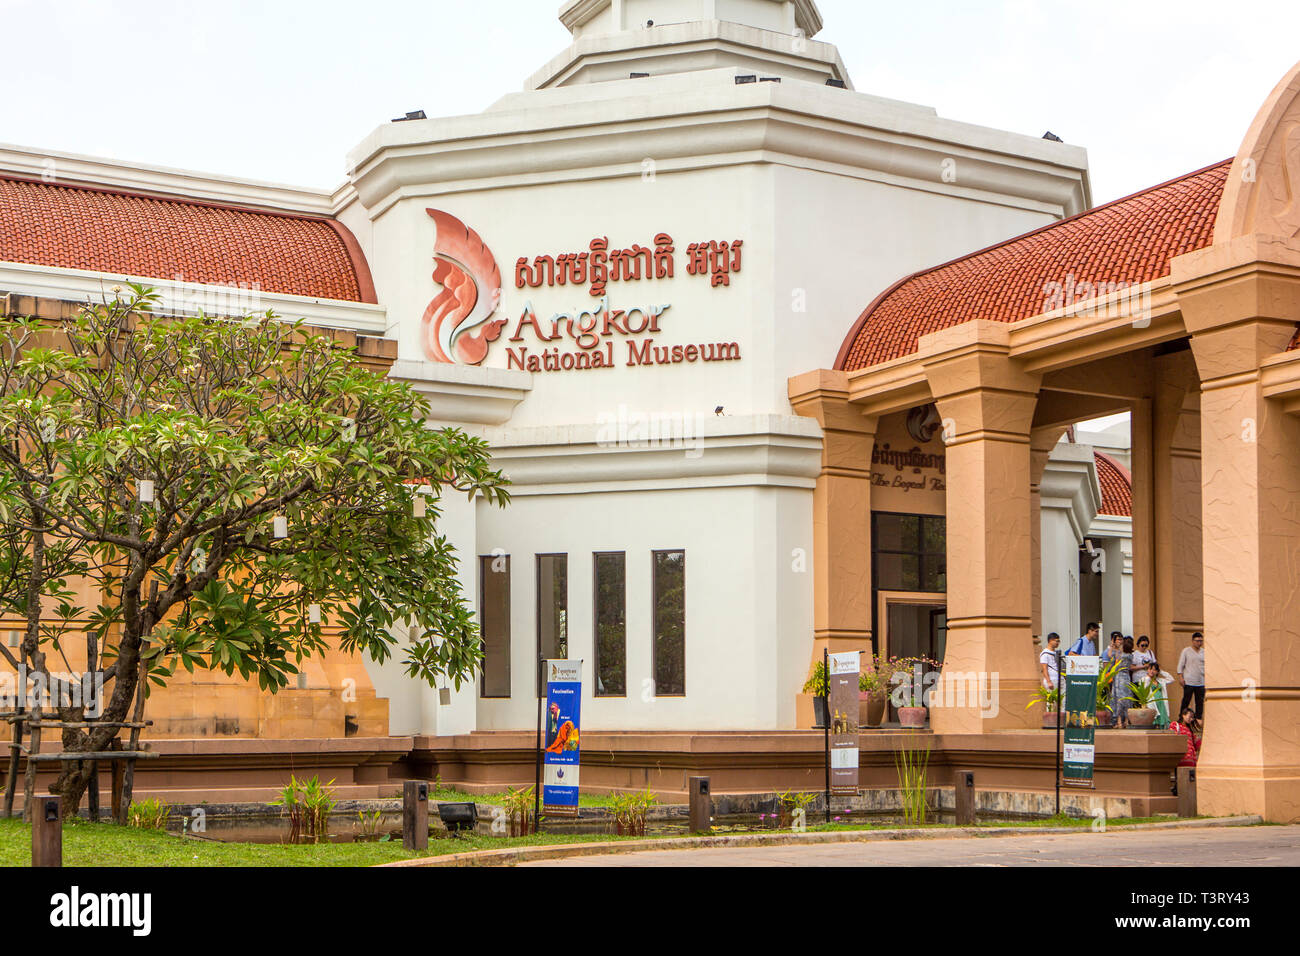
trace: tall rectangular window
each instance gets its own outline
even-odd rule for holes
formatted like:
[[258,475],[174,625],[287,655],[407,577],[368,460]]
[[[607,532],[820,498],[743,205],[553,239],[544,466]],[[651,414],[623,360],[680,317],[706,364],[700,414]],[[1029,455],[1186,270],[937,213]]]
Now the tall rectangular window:
[[653,664],[656,696],[685,696],[685,552],[681,550],[653,552],[653,611],[654,615]]
[[612,553],[597,553],[593,554],[594,576],[594,613],[596,669],[595,696],[626,697],[626,580],[625,553]]
[[[538,653],[540,657],[548,660],[568,658],[567,622],[567,555],[563,554],[536,555],[537,569],[537,629]],[[538,673],[538,695],[542,696],[544,692],[539,668]]]
[[479,621],[483,659],[481,681],[481,696],[488,698],[507,698],[511,695],[510,678],[510,557],[503,555],[480,556],[479,575],[480,582]]

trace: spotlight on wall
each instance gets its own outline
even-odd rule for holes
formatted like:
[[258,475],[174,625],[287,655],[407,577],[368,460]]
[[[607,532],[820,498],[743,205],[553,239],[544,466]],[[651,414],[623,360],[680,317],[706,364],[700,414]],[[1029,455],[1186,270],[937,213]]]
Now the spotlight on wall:
[[644,72],[633,72],[629,74],[630,78],[636,79],[637,78],[648,78],[651,74]]
[[846,89],[846,82],[841,79],[830,78],[826,80],[826,86],[841,89]]
[[720,405],[715,408],[715,416],[722,416],[724,412],[724,407]]
[[756,75],[737,75],[735,78],[735,84],[740,85],[756,83],[758,79]]
[[1043,135],[1042,139],[1053,142],[1061,143],[1064,140],[1049,130]]
[[404,116],[392,119],[392,122],[400,122],[416,120],[423,120],[427,118],[425,111],[421,110],[407,112]]
[[778,77],[761,77],[759,82],[769,82],[780,83],[782,78]]

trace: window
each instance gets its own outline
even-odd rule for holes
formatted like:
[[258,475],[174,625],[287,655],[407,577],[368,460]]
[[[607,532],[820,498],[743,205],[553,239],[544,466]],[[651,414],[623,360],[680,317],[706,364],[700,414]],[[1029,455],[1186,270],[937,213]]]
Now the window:
[[[548,660],[568,659],[567,626],[567,555],[563,554],[536,555],[537,581],[537,645],[539,657]],[[544,686],[541,681],[542,675],[539,668],[538,675],[538,696],[544,696]]]
[[596,671],[595,696],[626,697],[626,573],[625,553],[612,553],[597,553],[593,555],[594,573],[594,612]]
[[653,606],[654,612],[653,665],[656,696],[685,696],[685,680],[684,617],[685,551],[653,551]]
[[946,593],[946,541],[945,518],[940,516],[908,515],[879,513],[872,516],[872,567],[875,590]]
[[480,576],[479,619],[483,660],[481,680],[481,696],[488,698],[507,698],[511,695],[510,682],[510,558],[506,555],[479,556]]

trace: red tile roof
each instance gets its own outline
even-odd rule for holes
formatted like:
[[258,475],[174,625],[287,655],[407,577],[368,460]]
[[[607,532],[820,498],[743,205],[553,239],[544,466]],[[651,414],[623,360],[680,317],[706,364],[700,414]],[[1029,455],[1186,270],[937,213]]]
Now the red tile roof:
[[1102,495],[1102,503],[1099,513],[1104,515],[1132,517],[1132,481],[1130,472],[1119,461],[1102,452],[1095,452],[1096,469]]
[[347,301],[376,302],[375,292],[368,266],[354,237],[344,226],[330,219],[205,202],[152,197],[121,191],[40,182],[13,177],[0,177],[0,261],[114,273],[142,279],[178,279],[192,283],[252,287],[265,291]]
[[1216,216],[1231,161],[1226,161],[903,279],[879,296],[858,319],[842,346],[834,368],[850,372],[916,352],[920,336],[977,319],[1012,322],[1047,312],[1050,283],[1116,283],[1119,287],[1147,282],[1170,274],[1170,259],[1211,244]]

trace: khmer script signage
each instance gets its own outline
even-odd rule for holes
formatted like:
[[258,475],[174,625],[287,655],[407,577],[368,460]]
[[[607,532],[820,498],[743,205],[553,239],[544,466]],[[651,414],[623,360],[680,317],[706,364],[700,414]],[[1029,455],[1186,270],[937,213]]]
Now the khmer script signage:
[[[648,294],[640,304],[624,301],[609,286],[635,282],[656,284],[674,278],[676,271],[674,238],[663,232],[655,236],[651,247],[636,243],[625,249],[611,248],[608,237],[592,239],[584,251],[517,259],[514,284],[517,289],[558,288],[586,293],[594,300],[542,318],[530,298],[503,317],[501,274],[493,253],[475,232],[449,213],[428,209],[436,225],[433,278],[442,288],[427,307],[421,324],[425,355],[432,361],[479,365],[504,333],[506,367],[537,373],[602,369],[621,364],[632,367],[740,360],[740,343],[707,341],[661,344],[658,338],[675,320],[670,304]],[[707,279],[711,288],[727,288],[743,266],[743,240],[692,242],[686,250],[685,276]]]

